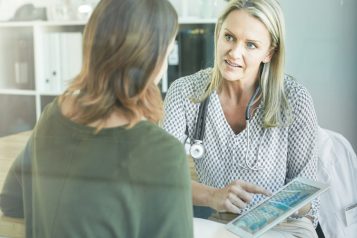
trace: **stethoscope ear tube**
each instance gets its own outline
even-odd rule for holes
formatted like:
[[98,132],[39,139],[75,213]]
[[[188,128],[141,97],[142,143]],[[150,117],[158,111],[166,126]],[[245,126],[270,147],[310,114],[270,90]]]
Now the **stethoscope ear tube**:
[[246,109],[245,116],[246,121],[249,121],[250,119],[250,108],[254,101],[256,97],[260,90],[260,87],[262,86],[259,85],[251,98]]
[[205,152],[205,149],[203,145],[203,136],[204,138],[206,119],[207,111],[209,100],[210,95],[208,95],[206,99],[200,104],[198,116],[197,121],[196,128],[193,140],[193,144],[191,145],[190,152],[191,156],[196,159],[200,159],[204,156]]
[[206,119],[208,108],[208,106],[210,98],[209,96],[211,95],[208,95],[204,102],[204,105],[203,110],[204,110],[203,114],[202,123],[202,127],[200,131],[199,141],[203,141],[204,134],[205,132]]
[[[202,125],[203,121],[202,123],[202,118],[203,112],[206,110],[204,110],[206,98],[200,105],[199,107],[199,111],[196,123],[196,128],[195,132],[194,137],[193,139],[195,140],[199,140],[199,137],[200,139],[202,129],[200,129],[200,125]],[[200,135],[200,136],[198,135],[199,133]]]

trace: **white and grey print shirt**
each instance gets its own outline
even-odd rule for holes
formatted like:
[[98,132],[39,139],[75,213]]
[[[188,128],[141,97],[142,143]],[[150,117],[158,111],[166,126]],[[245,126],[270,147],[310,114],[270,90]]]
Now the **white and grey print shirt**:
[[[246,135],[246,129],[236,135],[227,122],[225,117],[216,91],[211,92],[206,121],[206,127],[203,141],[206,151],[205,156],[201,159],[194,159],[195,167],[199,178],[202,183],[212,187],[221,188],[238,179],[253,183],[274,192],[296,177],[303,177],[316,180],[317,176],[317,121],[311,96],[305,88],[289,77],[284,76],[285,86],[293,115],[293,123],[287,126],[271,128],[267,130],[260,149],[258,165],[265,169],[259,172],[241,168],[237,164],[245,165],[245,155],[247,146]],[[189,76],[178,79],[171,86],[166,96],[164,105],[165,113],[163,128],[183,143],[185,143],[187,125],[189,136],[192,140],[195,131],[199,105],[191,101],[190,97],[195,94],[202,88],[209,78],[210,69],[206,69],[205,72],[201,71]],[[250,147],[247,160],[251,167],[255,163],[257,150],[264,131],[262,117],[260,117],[263,103],[261,102],[250,122]],[[317,212],[319,205],[319,199],[315,199],[312,203],[312,208],[307,215],[312,217],[314,226],[317,227]],[[265,195],[254,195],[253,199],[243,211],[249,210],[253,206],[265,198]]]

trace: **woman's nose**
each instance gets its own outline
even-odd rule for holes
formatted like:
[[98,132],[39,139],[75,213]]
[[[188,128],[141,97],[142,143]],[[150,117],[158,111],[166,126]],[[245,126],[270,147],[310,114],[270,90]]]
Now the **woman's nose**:
[[240,44],[235,45],[230,51],[229,54],[233,59],[237,59],[242,58],[242,56],[244,52],[244,47]]

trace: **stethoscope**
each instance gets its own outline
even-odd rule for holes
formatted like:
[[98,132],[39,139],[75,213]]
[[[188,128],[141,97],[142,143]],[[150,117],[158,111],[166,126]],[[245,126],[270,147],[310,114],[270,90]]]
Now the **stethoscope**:
[[[198,115],[196,123],[196,127],[193,139],[193,142],[191,142],[191,146],[189,151],[191,156],[196,159],[200,159],[204,156],[206,151],[203,142],[203,136],[204,138],[206,120],[207,110],[210,98],[209,94],[204,101],[200,103]],[[256,157],[256,161],[254,165],[250,166],[247,161],[247,158],[249,150],[249,133],[250,109],[256,97],[260,90],[260,84],[249,101],[245,114],[247,133],[247,148],[245,156],[245,162],[246,168],[238,162],[238,166],[242,167],[243,169],[257,171],[261,171],[265,168],[257,166],[260,148],[266,132],[266,129],[265,129],[259,145],[258,150]]]

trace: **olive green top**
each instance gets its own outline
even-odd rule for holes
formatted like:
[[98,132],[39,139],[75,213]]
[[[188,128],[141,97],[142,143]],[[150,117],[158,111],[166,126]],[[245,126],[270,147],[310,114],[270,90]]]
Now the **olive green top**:
[[94,135],[94,129],[71,121],[62,115],[57,98],[46,107],[25,148],[14,162],[7,176],[0,198],[0,207],[5,216],[25,218],[26,228],[26,237],[41,238],[99,238],[113,237],[144,238],[193,237],[193,219],[191,189],[188,161],[183,147],[179,141],[154,124],[148,121],[142,121],[129,130],[123,127],[107,128]]

